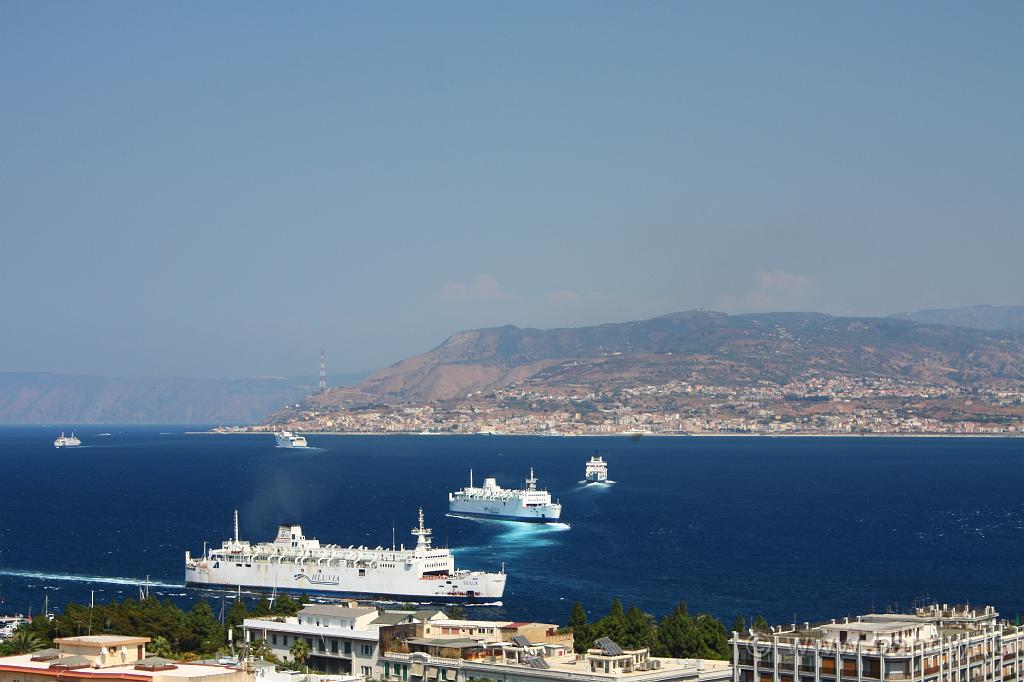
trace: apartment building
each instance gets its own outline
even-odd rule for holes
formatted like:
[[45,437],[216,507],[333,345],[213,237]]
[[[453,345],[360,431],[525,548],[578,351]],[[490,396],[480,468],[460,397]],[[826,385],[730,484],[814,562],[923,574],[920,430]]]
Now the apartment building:
[[935,604],[907,614],[870,614],[812,626],[808,624],[773,627],[768,633],[733,633],[734,662],[733,682],[1014,682],[1024,682],[1020,672],[1024,650],[1024,628],[1001,621],[993,607],[948,606]]
[[297,639],[305,640],[310,652],[307,661],[311,668],[333,675],[357,675],[364,678],[375,678],[381,638],[388,630],[401,626],[410,626],[445,617],[442,611],[434,609],[415,611],[386,611],[382,613],[375,608],[359,607],[349,603],[337,604],[312,604],[305,606],[294,618],[270,617],[245,619],[243,625],[246,642],[264,641],[275,656],[282,660],[292,660],[291,649]]

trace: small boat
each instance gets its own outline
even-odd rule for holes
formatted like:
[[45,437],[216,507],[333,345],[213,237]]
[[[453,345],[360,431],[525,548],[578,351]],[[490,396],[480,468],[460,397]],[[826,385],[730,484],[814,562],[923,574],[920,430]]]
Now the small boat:
[[54,448],[69,447],[77,447],[81,445],[80,439],[75,436],[73,431],[70,436],[67,436],[62,432],[60,436],[54,440]]

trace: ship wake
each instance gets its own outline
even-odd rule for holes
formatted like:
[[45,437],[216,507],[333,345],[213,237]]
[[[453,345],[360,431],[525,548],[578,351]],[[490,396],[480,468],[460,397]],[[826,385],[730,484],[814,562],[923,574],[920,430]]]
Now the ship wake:
[[22,578],[49,581],[105,584],[139,586],[147,586],[161,588],[185,588],[183,583],[169,583],[156,581],[134,578],[110,576],[90,576],[77,574],[59,573],[51,573],[35,571],[5,569],[0,571],[0,575]]

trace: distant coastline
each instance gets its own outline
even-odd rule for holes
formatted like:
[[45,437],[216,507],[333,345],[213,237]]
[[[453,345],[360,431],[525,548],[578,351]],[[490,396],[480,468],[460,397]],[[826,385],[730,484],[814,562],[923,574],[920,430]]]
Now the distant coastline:
[[[651,438],[699,438],[722,437],[767,438],[803,438],[814,437],[843,438],[956,438],[1015,439],[1023,437],[1024,433],[837,433],[830,432],[812,433],[736,433],[716,432],[694,433],[651,433],[637,434],[615,433],[572,434],[518,433],[491,433],[441,432],[422,433],[412,432],[350,432],[328,431],[294,431],[305,436],[372,436],[387,437],[434,436],[479,436],[545,438],[557,439],[564,438],[614,438],[639,440]],[[186,431],[184,435],[272,435],[272,431]]]

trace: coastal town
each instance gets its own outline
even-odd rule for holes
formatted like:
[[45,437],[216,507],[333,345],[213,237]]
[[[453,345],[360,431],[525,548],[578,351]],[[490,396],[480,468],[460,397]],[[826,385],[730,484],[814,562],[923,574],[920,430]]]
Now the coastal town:
[[282,411],[271,421],[262,425],[223,427],[219,431],[270,431],[284,428],[299,432],[361,433],[488,434],[568,436],[601,435],[711,435],[715,434],[814,435],[1015,435],[1024,433],[1024,392],[1017,387],[996,388],[930,384],[909,379],[881,378],[813,378],[780,384],[765,381],[743,386],[713,385],[676,381],[653,385],[568,390],[519,385],[472,393],[458,399],[425,403],[380,400],[331,405],[319,393]]
[[[875,680],[889,682],[1021,682],[1024,659],[1024,628],[1001,617],[992,606],[954,606],[932,603],[904,613],[872,613],[815,624],[809,622],[771,625],[761,619],[748,627],[741,619],[728,634],[720,622],[709,631],[682,609],[656,626],[647,614],[627,616],[615,608],[598,623],[587,624],[585,614],[568,626],[526,621],[474,620],[436,608],[384,608],[352,602],[304,605],[291,616],[267,612],[238,621],[222,642],[206,642],[217,651],[208,659],[173,651],[166,637],[116,633],[58,636],[47,642],[38,634],[51,625],[44,615],[20,625],[18,631],[3,644],[9,654],[0,658],[0,682],[131,680],[144,682],[487,682],[830,682]],[[601,628],[617,631],[616,638],[601,633]]]

